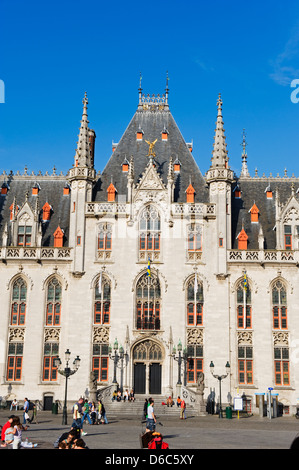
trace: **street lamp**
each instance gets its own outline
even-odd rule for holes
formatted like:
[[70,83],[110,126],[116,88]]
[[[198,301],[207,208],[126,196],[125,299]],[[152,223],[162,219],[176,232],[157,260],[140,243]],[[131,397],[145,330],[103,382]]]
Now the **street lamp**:
[[69,377],[77,372],[79,368],[81,359],[80,361],[79,355],[74,359],[73,364],[74,368],[72,369],[70,368],[69,363],[71,354],[68,348],[65,352],[65,361],[66,365],[65,365],[64,369],[60,369],[62,362],[59,357],[55,358],[54,361],[54,365],[57,369],[58,373],[64,376],[66,380],[65,381],[65,397],[64,402],[63,413],[62,424],[65,425],[67,424],[67,382]]
[[121,379],[120,388],[121,394],[123,391],[123,366],[124,360],[127,356],[127,353],[124,352],[124,349],[121,345],[119,349],[118,346],[118,342],[116,337],[113,347],[114,351],[114,354],[112,354],[112,348],[109,344],[109,356],[114,362],[114,371],[113,384],[117,384],[116,371],[118,366],[118,362],[121,361],[121,365],[119,367],[121,370]]
[[227,377],[229,375],[230,371],[230,365],[228,361],[227,362],[225,367],[226,369],[226,374],[224,375],[218,375],[214,374],[214,365],[213,361],[211,361],[210,366],[210,371],[214,378],[218,379],[219,383],[219,395],[220,399],[219,408],[219,418],[222,418],[222,413],[221,394],[221,381]]
[[[182,385],[181,376],[181,366],[183,361],[186,369],[187,355],[187,348],[185,347],[182,354],[182,344],[180,339],[177,347],[178,351],[178,357],[176,357],[176,350],[175,346],[173,347],[172,356],[174,360],[178,362],[178,380],[177,385]],[[184,374],[184,386],[186,386],[186,374]]]

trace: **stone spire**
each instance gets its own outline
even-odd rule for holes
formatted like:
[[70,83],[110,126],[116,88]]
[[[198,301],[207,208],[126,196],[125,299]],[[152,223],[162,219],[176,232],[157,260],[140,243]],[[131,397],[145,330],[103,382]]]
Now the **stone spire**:
[[75,166],[82,167],[90,166],[91,162],[90,154],[89,133],[89,129],[88,125],[89,123],[88,119],[87,110],[88,100],[86,91],[84,97],[83,102],[83,110],[80,129],[79,135],[79,139],[77,143],[77,147],[75,157]]
[[226,141],[223,124],[222,109],[222,102],[220,93],[217,102],[218,113],[217,117],[215,133],[213,149],[211,163],[212,161],[211,168],[227,168],[228,160],[226,145]]
[[250,176],[247,165],[247,155],[246,148],[247,144],[246,139],[245,129],[243,129],[243,137],[242,144],[241,144],[243,148],[242,157],[242,168],[240,176],[243,177],[248,177]]

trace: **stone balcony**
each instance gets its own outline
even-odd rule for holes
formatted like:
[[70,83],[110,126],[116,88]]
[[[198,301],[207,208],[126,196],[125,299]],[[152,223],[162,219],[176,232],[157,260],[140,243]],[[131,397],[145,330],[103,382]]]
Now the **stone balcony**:
[[[171,205],[172,216],[187,216],[194,215],[199,217],[203,217],[212,218],[216,216],[216,205],[211,203],[206,204],[200,203],[187,203],[181,204],[175,203]],[[130,215],[130,205],[126,203],[110,202],[86,202],[86,208],[85,212],[86,216],[97,216],[121,214],[126,215]]]
[[14,247],[10,246],[8,247],[0,247],[0,258],[2,262],[6,262],[10,260],[32,260],[37,262],[49,260],[62,261],[69,261],[72,259],[72,255],[71,248],[67,247],[18,247]]
[[227,261],[228,263],[253,262],[258,263],[262,265],[268,263],[296,264],[295,265],[299,264],[299,250],[294,251],[282,250],[227,250]]

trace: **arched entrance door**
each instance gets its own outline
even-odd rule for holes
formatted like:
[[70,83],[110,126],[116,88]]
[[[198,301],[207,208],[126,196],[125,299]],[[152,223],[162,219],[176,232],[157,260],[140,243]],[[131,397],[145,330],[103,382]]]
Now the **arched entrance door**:
[[162,371],[163,351],[161,345],[154,341],[150,340],[146,340],[141,342],[140,342],[134,347],[133,352],[134,380],[134,388],[135,394],[148,394],[152,395],[157,394],[161,394],[162,390]]

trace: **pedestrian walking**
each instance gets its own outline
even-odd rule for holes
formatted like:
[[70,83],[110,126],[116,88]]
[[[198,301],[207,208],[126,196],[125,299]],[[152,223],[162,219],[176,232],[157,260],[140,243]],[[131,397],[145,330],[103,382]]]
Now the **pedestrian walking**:
[[82,397],[75,403],[75,404],[73,408],[73,419],[72,428],[76,428],[80,430],[81,435],[86,435],[86,434],[83,430],[82,418],[83,414],[83,403],[84,401]]
[[150,398],[149,403],[149,405],[147,409],[147,415],[146,432],[152,431],[153,432],[155,431],[156,423],[156,417],[154,413],[154,400]]
[[86,419],[88,420],[89,424],[92,424],[92,421],[90,415],[89,416],[90,411],[90,407],[87,399],[84,401],[83,408],[82,425],[82,427]]
[[31,423],[38,424],[37,417],[37,408],[36,404],[33,404],[32,416],[30,422]]
[[106,416],[106,412],[105,407],[102,401],[103,400],[100,400],[101,406],[101,420],[102,424],[108,424],[108,420]]
[[91,405],[90,410],[90,414],[92,422],[93,425],[97,424],[97,411],[95,402],[92,402]]
[[186,404],[184,400],[182,398],[181,402],[180,415],[180,419],[186,419]]
[[145,401],[143,411],[143,418],[146,419],[147,417],[148,401],[148,399],[145,399]]
[[25,425],[27,424],[27,420],[29,420],[29,413],[28,415],[29,407],[29,403],[28,398],[26,398],[24,399],[23,414],[23,425]]

